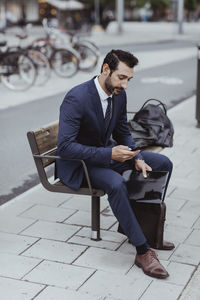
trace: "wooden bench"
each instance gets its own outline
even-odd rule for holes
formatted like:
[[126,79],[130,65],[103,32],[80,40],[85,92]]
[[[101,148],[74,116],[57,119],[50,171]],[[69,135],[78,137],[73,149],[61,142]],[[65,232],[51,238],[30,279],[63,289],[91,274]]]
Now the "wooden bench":
[[[29,131],[27,134],[28,139],[33,156],[36,166],[40,180],[45,189],[52,192],[72,194],[81,195],[87,195],[91,196],[91,239],[97,241],[101,240],[100,233],[100,197],[106,194],[103,190],[95,189],[92,187],[85,162],[79,159],[65,159],[60,157],[56,155],[57,145],[58,126],[58,122],[56,122],[33,131]],[[55,164],[56,159],[70,160],[74,160],[79,161],[82,163],[84,170],[87,183],[88,187],[82,187],[77,190],[73,190],[65,185],[60,181],[56,180],[52,183],[49,179],[46,171],[48,166]],[[160,152],[162,149],[162,147],[158,147],[150,147],[146,150],[156,152]]]

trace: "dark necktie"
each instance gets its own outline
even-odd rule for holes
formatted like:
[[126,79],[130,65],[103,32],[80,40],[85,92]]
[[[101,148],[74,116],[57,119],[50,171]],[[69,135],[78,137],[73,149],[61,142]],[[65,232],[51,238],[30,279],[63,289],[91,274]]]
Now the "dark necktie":
[[107,107],[104,121],[105,125],[105,130],[107,131],[111,118],[112,112],[111,104],[112,102],[112,97],[108,97],[107,99],[108,103]]

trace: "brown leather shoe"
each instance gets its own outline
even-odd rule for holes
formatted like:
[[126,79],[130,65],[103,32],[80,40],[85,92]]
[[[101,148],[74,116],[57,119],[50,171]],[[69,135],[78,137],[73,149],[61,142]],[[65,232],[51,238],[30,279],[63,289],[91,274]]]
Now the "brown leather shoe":
[[167,271],[165,269],[161,264],[158,259],[156,254],[152,249],[148,249],[148,250],[145,254],[141,255],[136,255],[135,263],[138,267],[142,268],[143,272],[147,275],[151,276],[152,277],[163,279],[168,277],[169,275]]
[[172,243],[167,241],[163,241],[163,245],[157,249],[162,250],[171,250],[175,248],[175,245]]

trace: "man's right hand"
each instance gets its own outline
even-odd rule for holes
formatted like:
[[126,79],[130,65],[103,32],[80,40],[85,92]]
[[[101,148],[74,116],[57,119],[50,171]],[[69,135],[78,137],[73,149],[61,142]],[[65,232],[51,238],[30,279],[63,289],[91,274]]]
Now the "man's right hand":
[[137,155],[140,151],[141,150],[131,151],[131,149],[127,146],[119,145],[112,148],[112,157],[111,155],[112,160],[121,161],[119,162],[124,162],[124,161],[132,159],[133,157]]

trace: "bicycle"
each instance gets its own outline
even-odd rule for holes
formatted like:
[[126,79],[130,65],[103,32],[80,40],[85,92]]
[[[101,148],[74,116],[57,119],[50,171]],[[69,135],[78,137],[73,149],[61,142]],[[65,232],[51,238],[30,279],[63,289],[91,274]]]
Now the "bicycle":
[[31,59],[24,53],[20,51],[12,51],[10,52],[8,46],[5,51],[1,51],[3,47],[6,47],[7,43],[6,41],[2,41],[4,42],[0,42],[0,74],[1,82],[8,88],[12,90],[21,91],[29,89],[34,83],[36,79],[36,70],[34,65]]
[[[49,42],[45,44],[45,49],[42,50],[46,53],[46,54],[50,52],[50,48],[49,43],[52,47],[57,48],[55,47],[60,47],[60,45],[65,45],[65,49],[69,43],[71,43],[71,47],[76,51],[76,56],[78,53],[79,57],[79,70],[86,71],[92,71],[96,66],[97,65],[100,54],[98,47],[93,43],[87,40],[80,40],[80,35],[78,38],[78,35],[71,32],[64,31],[56,28],[50,27],[49,27],[47,19],[43,19],[42,24],[46,34],[46,39],[40,39],[36,41],[38,42],[44,40]],[[69,40],[68,38],[69,35]]]
[[[36,79],[35,84],[38,85],[43,85],[47,82],[50,77],[51,70],[50,65],[50,64],[47,57],[37,49],[33,47],[30,45],[26,47],[22,47],[20,42],[20,44],[18,46],[14,47],[9,47],[10,51],[12,51],[12,49],[16,49],[17,51],[21,51],[28,55],[34,64],[34,65],[36,69]],[[16,34],[16,37],[21,41],[27,38],[28,37],[25,33],[25,35]]]
[[73,76],[78,72],[79,68],[80,57],[78,53],[73,49],[61,48],[57,48],[52,44],[50,40],[41,38],[43,39],[37,39],[32,43],[32,47],[33,47],[45,55],[48,59],[51,67],[59,77],[66,77],[68,78]]

